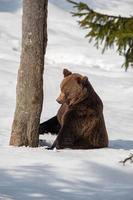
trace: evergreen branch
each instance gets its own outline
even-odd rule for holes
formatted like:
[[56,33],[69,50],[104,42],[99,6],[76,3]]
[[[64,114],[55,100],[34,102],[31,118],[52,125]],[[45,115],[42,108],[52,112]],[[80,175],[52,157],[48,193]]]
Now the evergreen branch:
[[[92,9],[86,4],[82,2],[77,3],[77,2],[70,0],[65,0],[68,2],[72,4],[73,4],[73,8],[77,8],[80,12],[81,9],[81,11],[85,10],[91,12],[92,12],[100,16],[104,16],[107,17],[105,16],[115,19],[120,19],[118,18],[125,19],[129,19],[129,17],[122,17],[120,14],[119,16],[111,15],[103,14],[99,12],[97,12]],[[131,14],[130,18],[132,18],[133,17]]]
[[102,53],[103,53],[109,48],[113,48],[115,44],[117,49],[116,49],[119,54],[119,55],[123,55],[125,58],[125,63],[122,65],[125,67],[126,71],[128,67],[133,65],[133,17],[128,18],[128,17],[115,16],[111,15],[102,14],[93,10],[86,4],[81,2],[77,3],[77,2],[70,0],[66,0],[74,5],[72,6],[78,10],[76,12],[72,12],[73,17],[78,17],[81,19],[77,21],[82,29],[88,29],[88,32],[85,37],[89,39],[89,42],[95,41],[94,47],[95,45],[98,49],[102,43],[103,45]]

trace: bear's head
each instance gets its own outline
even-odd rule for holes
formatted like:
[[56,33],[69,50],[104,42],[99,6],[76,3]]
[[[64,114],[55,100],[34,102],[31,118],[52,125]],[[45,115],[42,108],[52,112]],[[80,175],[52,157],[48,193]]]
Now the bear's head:
[[62,81],[60,86],[61,90],[61,94],[60,95],[57,99],[57,102],[61,104],[65,103],[70,106],[70,105],[74,105],[80,102],[88,96],[87,88],[88,82],[88,78],[79,74],[70,72],[69,70],[65,69],[63,71],[64,77],[63,81]]

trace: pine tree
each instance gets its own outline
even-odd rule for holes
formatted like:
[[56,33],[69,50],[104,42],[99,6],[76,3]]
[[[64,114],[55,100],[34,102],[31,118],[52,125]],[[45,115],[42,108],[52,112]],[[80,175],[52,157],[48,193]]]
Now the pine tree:
[[16,98],[16,108],[12,127],[12,131],[10,141],[10,145],[17,146],[24,146],[37,147],[39,140],[39,135],[38,131],[39,127],[41,111],[42,111],[43,95],[43,82],[44,60],[44,56],[46,51],[47,39],[47,0],[23,0],[23,6],[22,29],[22,47],[20,67],[18,73],[17,85]]
[[95,41],[94,45],[95,45],[98,49],[102,43],[103,45],[102,53],[104,53],[107,49],[116,47],[117,52],[125,58],[125,61],[122,66],[126,68],[124,69],[127,70],[129,66],[133,67],[133,17],[125,17],[102,14],[93,10],[86,4],[81,2],[77,3],[77,2],[70,0],[66,0],[69,2],[73,4],[73,7],[77,10],[71,14],[75,17],[79,17],[80,19],[78,22],[80,26],[81,27],[88,30],[88,32],[85,37],[89,39],[89,42]]

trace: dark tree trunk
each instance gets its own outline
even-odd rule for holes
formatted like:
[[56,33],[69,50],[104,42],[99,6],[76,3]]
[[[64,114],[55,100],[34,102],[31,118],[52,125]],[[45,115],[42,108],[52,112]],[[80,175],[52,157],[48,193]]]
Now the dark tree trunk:
[[16,96],[16,108],[12,127],[12,131],[10,141],[10,145],[19,146],[23,146],[38,147],[39,136],[38,132],[43,101],[43,80],[44,62],[44,58],[47,42],[47,0],[23,0],[23,6],[22,29],[22,49],[20,67],[18,73],[17,87]]

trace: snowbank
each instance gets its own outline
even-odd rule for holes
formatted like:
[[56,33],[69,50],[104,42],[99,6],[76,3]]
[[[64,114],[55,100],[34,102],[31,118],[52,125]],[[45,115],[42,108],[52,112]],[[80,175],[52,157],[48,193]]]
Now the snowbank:
[[[47,151],[43,146],[36,149],[21,147],[22,148],[9,147],[9,141],[13,116],[15,108],[15,95],[17,72],[19,66],[21,29],[21,17],[20,10],[13,12],[0,12],[0,99],[0,193],[0,199],[5,200],[31,200],[36,199],[45,200],[78,200],[115,200],[132,200],[133,182],[133,165],[128,163],[124,168],[119,161],[127,156],[131,152],[133,152],[133,136],[132,132],[133,128],[132,118],[133,114],[133,74],[131,69],[126,73],[120,68],[122,60],[114,51],[110,51],[103,55],[98,51],[83,38],[85,32],[80,30],[77,24],[70,14],[52,4],[49,4],[49,9],[48,28],[49,38],[45,65],[44,84],[45,91],[44,106],[41,119],[42,121],[56,114],[59,105],[55,101],[59,91],[59,85],[62,78],[62,68],[67,67],[74,72],[78,72],[88,76],[92,84],[104,102],[104,113],[110,140],[110,144],[109,148],[92,150],[71,150],[69,149],[57,151]],[[49,135],[41,136],[45,143],[51,144],[55,137]],[[125,8],[131,8],[129,2],[123,1],[119,5],[126,5]],[[106,1],[98,1],[92,2],[102,7]],[[110,5],[118,5],[118,1],[113,0]]]

